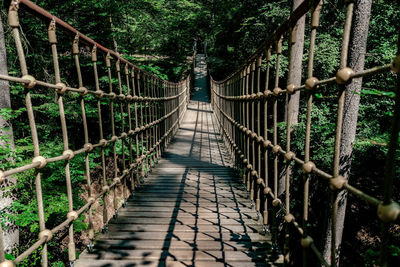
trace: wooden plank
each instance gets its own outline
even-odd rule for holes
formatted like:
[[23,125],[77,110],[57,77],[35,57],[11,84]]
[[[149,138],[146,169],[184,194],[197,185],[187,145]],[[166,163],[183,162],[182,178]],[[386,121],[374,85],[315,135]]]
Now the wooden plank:
[[[227,261],[225,262],[221,262],[199,261],[200,260],[192,261],[164,261],[134,260],[117,260],[119,261],[111,260],[99,260],[85,259],[77,262],[74,266],[77,267],[97,267],[101,266],[108,267],[186,267],[190,266],[203,267],[215,267],[238,266],[236,262],[231,262]],[[240,262],[240,267],[260,267],[273,266],[268,262]]]
[[194,259],[197,261],[209,261],[213,262],[218,261],[222,262],[227,260],[231,261],[242,262],[254,261],[255,262],[265,262],[266,258],[266,253],[257,251],[217,251],[213,250],[209,251],[199,251],[177,250],[170,250],[166,251],[158,250],[127,250],[119,249],[117,250],[109,249],[107,250],[95,250],[91,253],[80,257],[87,259],[107,259],[122,260],[120,259],[129,260],[144,260],[148,261],[169,260],[190,261]]
[[227,192],[231,193],[244,194],[247,192],[243,192],[244,187],[238,187],[226,185],[216,185],[212,183],[208,184],[196,182],[191,184],[187,183],[182,184],[178,187],[174,186],[169,186],[168,187],[169,183],[162,183],[160,182],[155,185],[147,184],[139,189],[135,192],[153,192],[157,193],[170,192],[178,192],[182,191],[194,193],[194,192],[203,191],[214,192],[214,190]]
[[270,248],[269,242],[255,242],[243,241],[239,242],[235,241],[208,241],[196,240],[196,242],[190,242],[179,240],[170,240],[163,242],[152,240],[97,240],[95,243],[95,247],[98,249],[135,249],[146,250],[150,249],[159,250],[208,250],[233,251],[265,251]]
[[187,218],[215,219],[250,219],[257,220],[257,216],[255,212],[247,213],[243,212],[239,213],[235,212],[225,213],[201,212],[196,212],[194,213],[190,212],[186,212],[182,210],[178,210],[176,211],[172,211],[168,212],[164,211],[160,212],[144,211],[137,212],[123,211],[118,211],[118,215],[125,218],[172,218],[180,220]]
[[126,240],[176,240],[193,241],[191,242],[200,241],[218,241],[222,240],[227,241],[250,241],[254,242],[263,241],[269,241],[270,238],[257,233],[234,233],[222,232],[224,233],[214,232],[207,233],[191,231],[193,232],[128,232],[124,232],[109,232],[108,233],[99,235],[97,239],[102,240],[108,239],[113,240],[117,239]]
[[250,225],[259,225],[258,221],[251,219],[223,219],[225,218],[220,219],[208,218],[209,219],[201,218],[188,218],[190,217],[180,219],[168,218],[127,218],[122,216],[117,219],[111,219],[109,223],[128,224],[164,224],[171,225],[169,224],[187,225],[191,225],[191,226],[204,224],[207,225],[243,225],[241,224]]
[[127,208],[134,207],[158,207],[162,206],[167,207],[176,207],[180,208],[191,207],[214,208],[227,208],[231,208],[235,209],[237,208],[241,209],[244,208],[248,208],[251,206],[246,203],[198,203],[195,201],[181,201],[178,205],[177,201],[171,201],[144,201],[128,202],[127,204]]
[[165,190],[176,189],[180,189],[184,188],[185,189],[212,188],[228,190],[232,190],[240,192],[246,192],[244,186],[236,183],[219,183],[218,180],[215,184],[213,181],[208,182],[204,181],[189,181],[179,182],[179,187],[177,187],[177,183],[172,183],[168,181],[160,181],[152,183],[148,183],[146,182],[138,189],[135,192],[148,189],[151,190],[159,190],[163,189]]
[[226,199],[233,201],[237,201],[244,202],[251,204],[250,198],[247,193],[248,192],[243,192],[239,194],[220,190],[215,192],[203,190],[201,193],[183,191],[181,192],[166,191],[156,192],[150,191],[152,192],[134,192],[130,198],[136,198],[149,197],[149,199],[164,198],[162,199],[169,198],[177,200],[186,199],[190,200],[191,199],[220,200],[221,202]]
[[[254,212],[254,209],[246,208],[240,208],[208,207],[210,208],[202,207],[195,207],[191,206],[193,207],[179,207],[179,211],[180,210],[188,212],[211,212],[215,213],[222,212],[220,213],[231,212]],[[151,211],[155,212],[170,211],[173,206],[170,207],[158,205],[153,206],[153,207],[143,205],[145,206],[129,206],[125,208],[121,209],[121,211],[127,211],[131,212],[140,211],[149,211],[151,208]]]
[[191,232],[216,233],[226,232],[235,233],[262,233],[263,229],[261,225],[193,225],[195,226],[187,225],[175,225],[172,227],[169,225],[165,225],[149,224],[145,225],[133,224],[109,224],[108,230],[110,233],[117,232],[122,232],[126,231],[131,232]]
[[197,181],[190,182],[188,181],[182,184],[177,185],[174,183],[160,181],[157,182],[153,184],[147,183],[145,185],[138,189],[139,191],[146,190],[144,191],[159,190],[157,191],[164,190],[179,190],[183,188],[186,190],[187,189],[191,189],[196,190],[200,188],[201,189],[208,189],[215,188],[218,190],[231,190],[239,192],[243,192],[244,188],[245,188],[244,185],[239,185],[235,183],[215,183],[211,182],[207,183],[205,182],[201,183]]
[[181,188],[171,189],[158,190],[150,189],[148,190],[144,188],[134,192],[134,195],[149,194],[149,195],[154,194],[190,194],[196,196],[208,195],[221,196],[234,196],[238,198],[243,198],[247,199],[249,195],[248,193],[242,190],[233,189],[229,188],[218,189],[214,187],[209,186],[201,188],[186,187],[183,184]]
[[133,201],[142,202],[152,200],[150,201],[162,202],[166,201],[167,202],[180,202],[178,203],[186,202],[204,204],[208,204],[212,203],[219,204],[217,203],[225,204],[229,204],[236,205],[236,204],[250,207],[251,203],[251,201],[247,199],[243,199],[243,198],[238,200],[231,198],[219,198],[216,201],[215,196],[213,199],[210,195],[210,197],[204,197],[200,198],[192,197],[178,198],[170,196],[165,196],[165,197],[161,195],[151,196],[136,196],[134,195],[132,199]]

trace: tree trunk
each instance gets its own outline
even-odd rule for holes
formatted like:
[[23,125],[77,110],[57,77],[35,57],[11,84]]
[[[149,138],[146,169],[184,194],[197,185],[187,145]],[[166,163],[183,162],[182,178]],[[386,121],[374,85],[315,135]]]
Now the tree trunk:
[[[340,158],[340,174],[349,179],[351,167],[353,147],[355,139],[360,99],[360,94],[362,83],[362,78],[354,78],[352,83],[346,86],[342,132],[341,135]],[[370,17],[372,0],[357,0],[355,4],[352,33],[349,54],[349,62],[348,66],[356,72],[364,71],[364,66]],[[337,194],[338,206],[336,229],[336,262],[339,263],[339,258],[340,248],[344,226],[347,198],[347,191],[343,190]],[[324,251],[323,256],[329,263],[331,259],[331,219],[329,216],[324,239]]]
[[[291,65],[290,73],[288,79],[288,84],[293,84],[297,86],[301,86],[302,70],[302,66],[304,43],[305,16],[301,17],[296,24],[297,31],[296,29],[295,40],[292,41],[293,45],[291,46],[290,57],[290,67]],[[287,99],[290,111],[287,117],[291,125],[295,125],[298,123],[299,107],[300,91],[296,92]],[[299,5],[303,3],[303,0],[293,0],[293,6],[292,11],[294,11]]]
[[[305,15],[297,21],[295,39],[290,41],[292,42],[290,53],[290,68],[288,80],[288,84],[293,84],[297,86],[301,86],[302,70],[302,64],[304,45],[304,43]],[[288,108],[285,109],[285,114],[286,122],[295,127],[298,123],[299,109],[300,91],[298,91],[289,97],[287,94],[286,104],[289,109],[289,114],[287,114]],[[281,171],[280,175],[278,189],[279,187],[278,196],[284,193],[286,188],[285,183],[286,168]],[[305,0],[293,0],[292,13],[301,3]],[[290,173],[290,169],[288,167],[287,171]]]
[[[3,234],[4,247],[5,251],[9,252],[18,245],[19,237],[19,232],[16,226],[12,222],[7,222]],[[9,149],[14,150],[14,144],[12,127],[11,123],[4,118],[0,116],[0,146],[8,147]],[[0,186],[0,211],[10,206],[13,201],[13,197],[10,191],[4,189],[15,184],[16,180],[14,177],[8,177]],[[1,18],[0,19],[0,74],[8,75],[6,54],[4,34],[4,31]],[[9,83],[6,81],[0,80],[0,109],[7,109],[11,108]]]

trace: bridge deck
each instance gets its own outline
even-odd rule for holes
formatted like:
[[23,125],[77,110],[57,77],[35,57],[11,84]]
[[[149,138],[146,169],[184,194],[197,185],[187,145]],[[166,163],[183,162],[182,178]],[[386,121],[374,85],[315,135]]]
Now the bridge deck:
[[118,219],[110,222],[108,232],[96,239],[94,251],[91,253],[83,252],[75,266],[249,266],[267,266],[266,253],[270,238],[262,234],[262,226],[257,220],[257,216],[251,205],[240,179],[231,167],[232,163],[218,132],[209,103],[205,101],[204,90],[198,90],[193,98],[201,101],[192,100],[178,132],[157,166],[145,181],[139,190],[135,192],[125,208],[120,209]]

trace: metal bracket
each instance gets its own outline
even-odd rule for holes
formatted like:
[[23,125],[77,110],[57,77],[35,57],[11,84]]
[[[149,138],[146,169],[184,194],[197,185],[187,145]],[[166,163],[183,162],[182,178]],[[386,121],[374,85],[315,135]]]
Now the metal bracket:
[[272,255],[277,255],[281,254],[279,247],[277,243],[272,243],[271,247],[271,251]]
[[90,240],[88,245],[87,246],[88,252],[90,253],[94,252],[93,251],[94,244],[92,240]]
[[268,226],[267,225],[263,225],[263,231],[264,235],[270,234],[270,231]]

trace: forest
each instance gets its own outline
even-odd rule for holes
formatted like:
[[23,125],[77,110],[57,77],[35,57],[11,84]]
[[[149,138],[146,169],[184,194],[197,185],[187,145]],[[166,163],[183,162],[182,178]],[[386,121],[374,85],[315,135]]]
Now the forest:
[[[291,13],[294,0],[122,0],[35,0],[34,3],[48,11],[104,46],[118,52],[120,56],[159,78],[173,82],[179,82],[192,72],[194,43],[200,51],[206,45],[208,71],[215,81],[222,80],[242,65]],[[396,75],[385,73],[363,79],[361,91],[356,135],[353,145],[350,179],[359,189],[378,198],[383,199],[383,175],[396,94]],[[341,266],[378,266],[380,243],[380,223],[376,216],[376,209],[362,200],[348,194],[347,206],[339,261]],[[23,165],[32,160],[33,147],[22,84],[10,83],[10,106],[5,105],[1,95],[0,170]],[[40,232],[38,210],[35,193],[34,170],[17,174],[17,182],[0,186],[14,199],[9,207],[0,206],[2,229],[7,229],[7,222],[12,221],[19,233],[19,244],[6,252],[6,258],[11,260],[33,244]],[[400,9],[397,0],[371,0],[372,4],[365,57],[365,69],[391,63],[396,54],[400,25]],[[323,6],[316,40],[314,72],[322,79],[335,76],[340,64],[340,53],[345,15],[344,0],[325,0]],[[335,134],[336,92],[327,87],[313,95],[315,104],[312,111],[313,129],[311,136],[311,157],[320,168],[330,170],[333,163],[332,155]],[[47,25],[27,12],[19,11],[21,36],[28,66],[38,80],[54,83],[53,64],[48,38]],[[40,87],[32,93],[37,127],[40,137],[41,155],[54,158],[63,148],[56,93]],[[43,169],[42,188],[47,224],[50,229],[63,221],[68,209],[63,163],[57,162]],[[328,204],[326,185],[314,179],[310,195],[310,220],[309,230],[319,248],[324,247],[325,208]],[[21,77],[16,49],[7,17],[10,1],[4,0],[0,10],[7,61],[6,67],[9,75]],[[69,77],[64,81],[69,86],[79,86],[72,58],[72,40],[70,36],[59,34],[58,39],[59,58],[62,77]],[[72,147],[83,147],[82,121],[78,97],[67,96],[65,114],[69,129],[74,130],[74,137],[69,139]],[[70,167],[75,206],[80,207],[85,204],[85,176],[84,155],[77,155]],[[49,266],[68,266],[68,230],[57,234],[49,243]],[[306,99],[300,99],[300,114],[292,138],[293,147],[298,147],[295,155],[302,155],[304,143]],[[79,51],[83,76],[89,89],[96,87],[91,72],[91,48],[82,45]],[[391,266],[400,265],[400,225],[392,224],[389,254]],[[86,248],[88,221],[85,215],[81,215],[74,223],[78,254]],[[94,96],[87,101],[88,126],[97,129],[97,101]],[[281,60],[281,87],[286,89],[289,47],[284,42]],[[100,156],[90,158],[91,175],[95,186],[100,187],[101,171],[99,167],[101,160]],[[398,201],[400,197],[400,151],[396,151],[396,171],[393,189],[393,200]],[[26,259],[18,266],[40,266],[40,249]],[[113,150],[110,146],[105,150],[106,162],[111,174],[118,168],[112,158]],[[99,63],[99,87],[108,87],[108,79],[104,64]],[[301,174],[292,181],[293,195],[301,196]],[[302,82],[306,80],[308,53],[306,49],[302,59]],[[286,127],[284,116],[279,119],[279,128],[283,139]],[[291,206],[299,208],[301,197],[294,198]],[[305,23],[305,37],[310,35],[308,17]],[[96,231],[100,231],[104,223],[99,219]],[[104,120],[108,124],[111,118],[105,113]],[[122,154],[122,146],[116,146],[117,153]],[[123,115],[116,118],[116,125],[122,121]],[[90,132],[91,138],[98,138],[98,134]],[[276,63],[276,56],[272,54],[271,63]],[[111,136],[111,132],[105,130],[105,136]],[[310,46],[306,37],[304,47]],[[118,81],[113,79],[112,84],[118,85]]]

